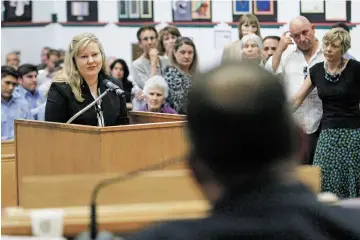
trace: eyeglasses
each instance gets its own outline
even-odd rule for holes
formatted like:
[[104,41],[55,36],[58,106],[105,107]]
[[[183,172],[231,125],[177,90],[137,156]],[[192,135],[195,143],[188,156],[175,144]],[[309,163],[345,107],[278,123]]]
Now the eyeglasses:
[[141,40],[146,41],[151,40],[151,41],[157,38],[152,36],[150,37],[145,37]]

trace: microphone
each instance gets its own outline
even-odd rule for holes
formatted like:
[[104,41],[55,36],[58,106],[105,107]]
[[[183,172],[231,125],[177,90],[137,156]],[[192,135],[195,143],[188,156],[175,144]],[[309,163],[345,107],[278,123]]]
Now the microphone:
[[66,122],[67,124],[70,123],[76,119],[76,118],[89,109],[99,101],[110,91],[112,90],[110,89],[106,89],[104,92],[91,103],[83,109],[78,112]]
[[114,239],[114,235],[108,232],[103,232],[98,233],[97,219],[96,204],[96,199],[98,194],[101,189],[107,186],[135,178],[143,172],[147,171],[151,171],[160,170],[165,168],[169,166],[175,165],[184,162],[185,156],[169,159],[156,164],[148,165],[146,167],[126,173],[127,174],[122,174],[113,178],[105,179],[97,183],[93,189],[91,197],[90,212],[90,219],[89,232],[84,232],[79,234],[74,240],[109,240]]
[[115,92],[118,96],[122,96],[126,94],[125,93],[120,87],[109,80],[108,79],[104,79],[103,82],[104,85],[109,89],[113,91],[115,91]]

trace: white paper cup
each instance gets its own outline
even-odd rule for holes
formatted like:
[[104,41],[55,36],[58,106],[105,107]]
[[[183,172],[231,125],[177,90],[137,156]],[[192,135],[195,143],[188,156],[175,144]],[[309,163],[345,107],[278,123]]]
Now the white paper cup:
[[35,210],[31,211],[30,216],[31,219],[32,233],[34,236],[45,237],[61,237],[63,236],[64,220],[64,211],[61,209],[38,209],[40,210]]

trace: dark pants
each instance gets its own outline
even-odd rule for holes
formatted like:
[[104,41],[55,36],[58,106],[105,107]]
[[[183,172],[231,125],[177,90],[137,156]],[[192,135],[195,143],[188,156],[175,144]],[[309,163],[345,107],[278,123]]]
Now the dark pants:
[[316,148],[318,139],[321,131],[321,126],[319,126],[315,133],[309,134],[307,134],[307,143],[306,154],[304,154],[304,158],[302,162],[303,164],[307,164],[311,165],[313,164],[313,160],[315,153]]

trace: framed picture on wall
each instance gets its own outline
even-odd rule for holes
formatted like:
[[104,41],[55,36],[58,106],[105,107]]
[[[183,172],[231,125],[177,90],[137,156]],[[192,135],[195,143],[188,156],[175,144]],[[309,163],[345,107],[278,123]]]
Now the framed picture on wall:
[[351,22],[351,15],[352,1],[342,0],[313,0],[309,2],[308,0],[300,0],[300,15],[301,15],[309,19],[310,22],[315,23],[326,23],[347,22]]
[[134,0],[130,1],[129,2],[129,17],[135,19],[133,18],[138,19],[140,18],[140,1]]
[[249,0],[236,0],[234,1],[233,2],[233,14],[243,14],[252,13],[252,2]]
[[143,0],[142,2],[141,0],[140,10],[141,14],[141,18],[152,18],[152,1],[150,0]]
[[118,5],[118,11],[119,19],[125,19],[129,18],[128,7],[128,1],[126,0],[119,0]]
[[280,1],[274,0],[232,0],[232,4],[233,22],[239,22],[240,19],[242,15],[247,14],[252,14],[256,15],[259,21],[259,22],[268,23],[276,23],[277,21],[278,7],[278,2]]
[[143,49],[140,48],[138,43],[133,43],[131,44],[132,52],[132,61],[134,61],[140,57],[143,53]]
[[326,21],[347,21],[346,2],[346,0],[339,0],[335,1],[326,1],[325,10],[325,17]]
[[257,15],[273,15],[274,13],[274,1],[272,0],[254,0],[254,14]]
[[31,22],[32,20],[32,1],[18,1],[12,0],[14,1],[2,1],[3,7],[2,12],[3,10],[3,18],[2,20],[6,22]]
[[193,4],[191,5],[192,11],[192,20],[197,20],[201,19],[206,20],[210,20],[210,22],[212,18],[211,13],[211,2],[210,0],[196,1],[193,0],[191,3]]
[[89,22],[97,22],[98,20],[98,6],[97,1],[82,1],[76,0],[78,1],[72,0],[74,1],[67,1],[67,20],[70,22],[84,22],[82,21]]
[[173,21],[191,21],[192,19],[191,2],[190,2],[186,0],[173,0],[172,5],[173,17]]
[[71,12],[72,16],[76,16],[77,17],[79,21],[83,21],[84,17],[90,16],[89,15],[89,2],[72,2],[71,5]]
[[119,22],[139,22],[144,21],[149,22],[153,22],[154,9],[153,4],[153,0],[118,0],[118,16]]
[[312,1],[300,1],[300,11],[303,13],[324,13],[324,1],[322,0],[314,0]]

